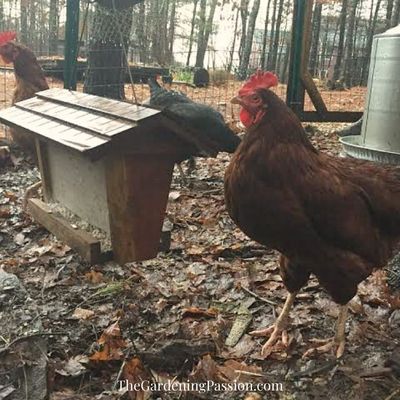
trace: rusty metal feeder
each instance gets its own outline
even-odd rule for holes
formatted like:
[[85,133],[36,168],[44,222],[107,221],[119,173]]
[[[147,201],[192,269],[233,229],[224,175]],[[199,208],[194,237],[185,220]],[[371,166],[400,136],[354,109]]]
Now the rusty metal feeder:
[[216,152],[203,140],[160,111],[119,101],[62,89],[51,89],[38,93],[35,97],[18,103],[0,112],[0,121],[16,129],[21,129],[35,136],[45,203],[33,198],[29,202],[29,212],[51,232],[81,253],[89,262],[94,263],[102,260],[99,242],[85,232],[77,230],[51,212],[46,203],[57,202],[79,217],[110,235],[114,259],[120,264],[153,258],[157,255],[174,165],[197,149],[215,157]]

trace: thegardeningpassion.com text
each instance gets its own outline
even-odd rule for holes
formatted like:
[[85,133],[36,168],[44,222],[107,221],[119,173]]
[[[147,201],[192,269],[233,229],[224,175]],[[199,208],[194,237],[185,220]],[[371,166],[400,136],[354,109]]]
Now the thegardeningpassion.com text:
[[221,383],[212,381],[198,382],[181,382],[170,380],[163,382],[154,382],[146,380],[139,382],[131,382],[128,380],[119,380],[119,390],[128,391],[133,391],[137,392],[141,391],[162,392],[196,392],[200,393],[215,392],[283,392],[283,384],[266,382],[260,383],[252,383],[248,382],[244,383],[235,381],[227,383]]

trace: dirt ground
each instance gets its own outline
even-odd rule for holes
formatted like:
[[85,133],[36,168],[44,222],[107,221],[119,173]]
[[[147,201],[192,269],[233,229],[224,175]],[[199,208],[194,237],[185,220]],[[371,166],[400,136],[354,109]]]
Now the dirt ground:
[[[191,188],[183,187],[177,173],[174,177],[167,213],[172,229],[171,250],[152,260],[119,266],[113,262],[90,266],[65,245],[34,222],[21,209],[21,197],[26,187],[38,180],[38,171],[13,148],[13,165],[0,170],[0,399],[41,399],[48,389],[52,400],[117,399],[297,399],[350,399],[389,400],[400,399],[400,315],[398,298],[389,295],[382,270],[362,284],[352,306],[346,330],[348,339],[345,356],[339,361],[329,354],[301,358],[312,345],[315,338],[327,338],[333,335],[337,307],[312,279],[294,304],[288,349],[278,345],[266,361],[259,356],[264,339],[249,336],[251,330],[271,324],[283,305],[286,293],[278,273],[277,254],[251,241],[235,227],[225,211],[223,192],[223,176],[229,157],[223,154],[214,159],[199,160],[197,168],[191,177]],[[134,383],[142,379],[154,382],[205,382],[226,383],[235,381],[269,384],[270,391],[254,393],[248,391],[195,393],[127,392],[118,389],[125,378]],[[307,126],[307,131],[318,148],[336,155],[341,150],[335,132],[341,125],[315,124]]]
[[[48,392],[53,400],[116,399],[283,399],[288,400],[328,399],[400,399],[400,323],[399,298],[389,292],[383,272],[378,272],[362,284],[352,306],[347,328],[348,340],[345,356],[338,362],[332,355],[315,355],[310,358],[301,357],[313,344],[313,339],[332,337],[338,308],[312,279],[299,295],[292,313],[292,324],[288,333],[289,347],[277,346],[267,360],[261,359],[260,350],[264,339],[249,336],[251,330],[271,324],[283,305],[286,293],[278,273],[277,254],[251,241],[235,227],[225,211],[223,195],[223,176],[229,157],[221,154],[217,159],[198,160],[197,168],[190,178],[191,188],[183,187],[178,174],[174,175],[166,217],[172,229],[171,249],[153,260],[120,266],[112,262],[90,266],[65,245],[34,222],[22,211],[21,198],[25,189],[39,179],[38,171],[13,147],[13,164],[0,169],[0,399],[40,399]],[[251,394],[250,389],[236,392],[126,392],[117,389],[124,379],[134,382],[145,380],[153,382],[213,382],[217,384],[234,382],[261,383],[271,390]],[[192,98],[216,106],[235,127],[237,111],[226,101],[236,93],[240,83],[232,82],[221,86],[198,90],[178,83],[172,88],[184,91]],[[320,88],[329,110],[362,111],[366,88],[331,92]],[[340,148],[335,131],[344,124],[313,124],[306,127],[317,148],[338,155]],[[0,109],[10,105],[14,79],[12,73],[4,73],[0,81]],[[126,85],[127,98],[142,101],[150,95],[146,85]],[[60,81],[49,79],[51,87],[63,87]],[[285,87],[281,84],[276,91],[284,97]],[[312,109],[308,99],[305,107]]]

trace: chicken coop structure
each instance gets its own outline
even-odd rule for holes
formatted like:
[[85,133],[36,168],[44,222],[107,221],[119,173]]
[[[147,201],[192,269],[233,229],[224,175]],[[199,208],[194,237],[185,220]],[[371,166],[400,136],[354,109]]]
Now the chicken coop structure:
[[60,204],[78,217],[110,236],[114,258],[119,264],[152,258],[157,255],[174,164],[195,150],[211,155],[217,155],[204,139],[200,139],[187,128],[182,129],[178,123],[157,110],[119,101],[62,89],[49,89],[0,112],[0,121],[14,129],[21,129],[35,137],[45,203],[37,199],[29,199],[28,210],[35,219],[93,264],[104,260],[99,240],[73,225],[52,211],[51,204]]

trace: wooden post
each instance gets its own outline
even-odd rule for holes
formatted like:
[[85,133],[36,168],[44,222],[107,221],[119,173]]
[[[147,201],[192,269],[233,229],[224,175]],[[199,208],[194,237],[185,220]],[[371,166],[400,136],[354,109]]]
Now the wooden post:
[[109,211],[111,237],[114,259],[121,264],[153,258],[157,255],[159,247],[161,231],[165,213],[175,160],[168,155],[147,155],[137,154],[133,155],[113,154],[106,163],[106,178],[107,196]]
[[308,69],[309,56],[310,52],[312,37],[312,18],[313,0],[307,0],[303,6],[305,7],[304,14],[304,28],[302,42],[301,70],[301,81],[309,96],[317,112],[323,115],[328,111],[323,99],[318,90],[316,86]]
[[289,78],[287,92],[287,104],[300,116],[304,111],[304,96],[306,90],[317,111],[320,115],[324,115],[328,110],[313,80],[311,75],[308,71],[308,65],[312,34],[311,27],[313,0],[295,0],[294,5],[291,52],[290,57],[290,61]]
[[38,161],[38,165],[41,177],[42,186],[42,190],[43,196],[46,202],[50,201],[52,197],[51,181],[50,174],[50,168],[48,164],[47,151],[47,144],[43,143],[38,137],[35,137],[35,141],[36,151]]

